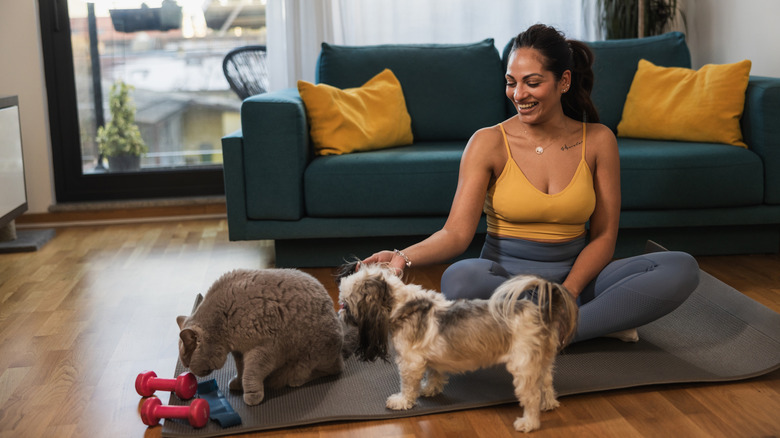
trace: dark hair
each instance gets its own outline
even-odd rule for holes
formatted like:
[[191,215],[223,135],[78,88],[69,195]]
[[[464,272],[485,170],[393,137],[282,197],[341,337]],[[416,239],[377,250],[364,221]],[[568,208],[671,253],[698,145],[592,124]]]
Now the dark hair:
[[594,81],[594,76],[592,68],[593,60],[593,53],[585,43],[575,40],[567,40],[563,33],[552,27],[541,24],[536,24],[519,34],[514,40],[511,53],[520,48],[532,48],[538,50],[545,59],[544,68],[553,73],[558,81],[565,70],[571,70],[571,82],[569,91],[563,94],[561,99],[564,114],[573,119],[594,122],[599,122],[598,113],[590,97]]

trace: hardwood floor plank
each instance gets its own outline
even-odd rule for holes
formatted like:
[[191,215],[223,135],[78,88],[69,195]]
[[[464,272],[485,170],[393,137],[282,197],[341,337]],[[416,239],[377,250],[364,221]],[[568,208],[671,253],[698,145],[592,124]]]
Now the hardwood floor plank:
[[[780,434],[780,427],[778,427],[778,401],[777,392],[763,384],[756,381],[747,381],[739,386],[724,384],[702,386],[691,394],[701,403],[706,403],[709,412],[708,419],[718,419],[723,423],[734,424],[735,434],[728,434],[725,436],[737,436],[745,430],[740,425],[744,423],[750,423],[753,436],[770,436]],[[734,417],[737,412],[740,417],[738,422]]]
[[721,436],[730,437],[739,436],[739,431],[734,429],[730,423],[719,417],[715,417],[711,415],[711,411],[706,405],[701,403],[694,395],[696,386],[692,392],[688,387],[682,386],[678,388],[660,393],[665,398],[708,436],[715,437]]
[[[189,313],[197,293],[203,294],[220,275],[237,268],[253,269],[270,266],[273,259],[271,242],[229,242],[225,219],[200,220],[58,228],[56,237],[35,253],[0,254],[0,437],[73,436],[160,437],[161,427],[148,428],[140,421],[138,410],[142,400],[133,387],[136,374],[149,369],[172,378],[178,354],[178,330],[174,317]],[[564,397],[560,408],[542,415],[542,429],[533,433],[534,437],[582,436],[586,437],[693,436],[780,436],[780,371],[746,381],[712,384],[667,385]],[[237,436],[252,437],[439,437],[458,436],[497,437],[520,436],[511,426],[522,410],[515,403],[467,411],[379,421],[338,422]],[[704,270],[775,311],[780,313],[780,254],[704,257],[696,258]],[[436,290],[447,264],[408,270],[407,280]],[[322,282],[335,302],[337,295],[333,268],[305,269]]]
[[577,396],[560,398],[561,407],[543,417],[543,428],[539,431],[540,435],[552,437],[558,436],[597,437],[611,436],[616,437],[624,437],[641,436],[638,432],[614,407],[602,394],[585,394]]
[[623,393],[616,397],[610,398],[610,402],[620,415],[624,418],[638,431],[648,430],[652,429],[659,436],[679,436],[690,437],[709,436],[687,417],[657,391],[639,391],[630,393]]
[[14,368],[7,368],[0,375],[0,406],[4,406],[7,401],[8,401],[30,371],[32,367],[16,367]]

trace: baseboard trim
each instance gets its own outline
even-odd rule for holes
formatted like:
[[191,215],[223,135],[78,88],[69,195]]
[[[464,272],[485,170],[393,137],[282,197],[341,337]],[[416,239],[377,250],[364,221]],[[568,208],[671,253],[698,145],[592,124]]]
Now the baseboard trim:
[[52,206],[47,213],[26,213],[15,220],[17,228],[21,229],[38,228],[46,228],[62,226],[77,226],[134,223],[187,220],[225,219],[227,215],[224,197],[192,200],[165,200],[110,202],[68,204]]

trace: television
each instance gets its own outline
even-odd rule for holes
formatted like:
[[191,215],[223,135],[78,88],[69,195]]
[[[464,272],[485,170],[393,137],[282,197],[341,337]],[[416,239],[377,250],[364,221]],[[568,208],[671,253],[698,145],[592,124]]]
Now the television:
[[0,97],[0,230],[13,226],[12,221],[28,209],[26,191],[19,110],[18,100],[16,96]]

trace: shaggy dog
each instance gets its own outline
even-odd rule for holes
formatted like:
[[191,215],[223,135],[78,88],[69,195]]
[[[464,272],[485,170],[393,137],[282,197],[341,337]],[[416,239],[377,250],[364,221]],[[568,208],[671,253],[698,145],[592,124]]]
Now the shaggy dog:
[[503,363],[512,375],[515,394],[524,410],[524,416],[516,419],[514,426],[517,431],[527,432],[540,428],[540,411],[558,407],[552,375],[556,353],[571,340],[575,332],[578,310],[575,300],[564,287],[535,276],[518,276],[508,280],[498,288],[489,300],[446,300],[440,293],[411,284],[405,284],[388,266],[353,263],[343,266],[339,280],[340,317],[345,324],[357,326],[359,339],[355,354],[363,360],[387,359],[392,346],[400,375],[401,391],[387,398],[386,407],[395,410],[411,409],[420,395],[428,397],[441,393],[447,381],[447,374],[460,373]]

